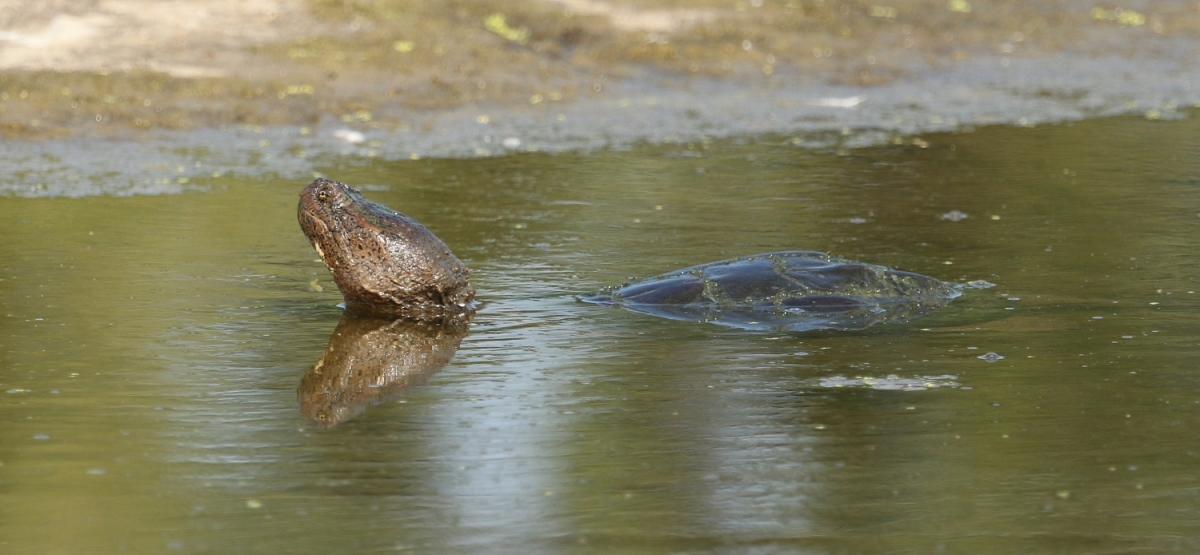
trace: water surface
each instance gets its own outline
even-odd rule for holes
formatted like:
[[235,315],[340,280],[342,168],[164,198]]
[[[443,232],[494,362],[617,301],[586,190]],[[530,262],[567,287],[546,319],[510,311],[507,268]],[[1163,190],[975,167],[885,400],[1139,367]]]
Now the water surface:
[[[1200,247],[1200,122],[1124,118],[1036,128],[997,127],[925,138],[926,144],[830,152],[797,149],[784,138],[650,146],[631,151],[402,162],[345,160],[320,170],[425,223],[469,265],[482,307],[449,365],[333,427],[310,423],[297,400],[302,378],[323,354],[341,317],[338,293],[294,221],[299,181],[213,178],[182,194],[120,198],[0,198],[0,420],[0,545],[5,553],[972,553],[1190,551],[1200,548],[1200,438],[1196,277]],[[642,276],[723,258],[787,249],[819,250],[958,282],[984,279],[998,286],[968,293],[932,317],[854,332],[766,333],[662,319],[578,302],[574,295]],[[954,209],[969,216],[959,222],[940,217]]]

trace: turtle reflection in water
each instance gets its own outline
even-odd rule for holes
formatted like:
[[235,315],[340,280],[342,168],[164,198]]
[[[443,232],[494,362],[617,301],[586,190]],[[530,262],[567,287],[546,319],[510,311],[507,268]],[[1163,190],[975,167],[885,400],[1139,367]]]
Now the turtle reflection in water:
[[930,277],[875,265],[843,260],[820,252],[806,251],[788,251],[756,255],[695,266],[635,281],[579,298],[585,302],[622,307],[631,311],[678,320],[709,322],[749,330],[803,331],[825,329],[862,329],[877,323],[898,323],[922,316],[947,304],[962,293],[955,287]]
[[450,362],[468,331],[466,323],[441,323],[346,313],[331,336],[326,351],[302,379],[297,391],[301,414],[318,426],[331,427],[354,417],[372,406],[400,396],[413,386],[420,385]]

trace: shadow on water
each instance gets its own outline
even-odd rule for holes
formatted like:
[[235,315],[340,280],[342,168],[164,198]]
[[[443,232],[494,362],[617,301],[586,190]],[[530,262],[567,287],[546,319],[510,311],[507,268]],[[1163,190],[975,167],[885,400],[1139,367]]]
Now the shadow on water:
[[469,330],[465,323],[446,324],[345,314],[339,322],[323,355],[301,380],[297,393],[301,414],[310,421],[322,427],[335,426],[358,415],[369,407],[395,398],[416,385],[421,385],[450,362]]

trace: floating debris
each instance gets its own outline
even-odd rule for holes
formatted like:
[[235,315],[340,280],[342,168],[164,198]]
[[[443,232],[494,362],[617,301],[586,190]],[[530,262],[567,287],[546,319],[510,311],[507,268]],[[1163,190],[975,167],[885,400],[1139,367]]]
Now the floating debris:
[[284,91],[286,95],[311,95],[315,93],[315,87],[310,84],[297,84],[295,85],[288,85],[285,91]]
[[495,13],[484,19],[484,24],[486,29],[508,40],[522,44],[526,43],[531,33],[530,29],[526,27],[513,28],[507,24],[505,15],[501,13]]
[[333,132],[334,137],[335,137],[351,144],[360,144],[366,141],[365,135],[361,132],[349,129],[339,129]]
[[865,97],[858,95],[849,97],[829,97],[810,100],[808,104],[814,106],[819,106],[841,108],[854,108],[864,101]]
[[942,387],[959,388],[961,384],[957,381],[957,376],[952,375],[930,376],[916,376],[909,378],[903,378],[893,374],[885,377],[869,377],[857,376],[853,378],[849,378],[842,376],[835,376],[821,379],[817,384],[821,387],[836,388],[861,387],[879,390],[920,391]]
[[1136,11],[1119,8],[1108,10],[1098,7],[1094,7],[1091,11],[1092,19],[1114,21],[1123,26],[1140,26],[1146,23],[1146,17],[1142,14]]

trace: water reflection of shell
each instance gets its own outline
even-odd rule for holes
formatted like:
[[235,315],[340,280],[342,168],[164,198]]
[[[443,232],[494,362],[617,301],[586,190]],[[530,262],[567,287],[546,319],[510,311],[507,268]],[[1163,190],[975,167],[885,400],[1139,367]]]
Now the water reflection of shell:
[[334,331],[324,354],[302,379],[298,389],[298,398],[302,415],[317,425],[331,427],[356,416],[371,406],[396,397],[414,385],[420,385],[451,361],[468,329],[465,324],[447,324],[384,318],[345,315]]

